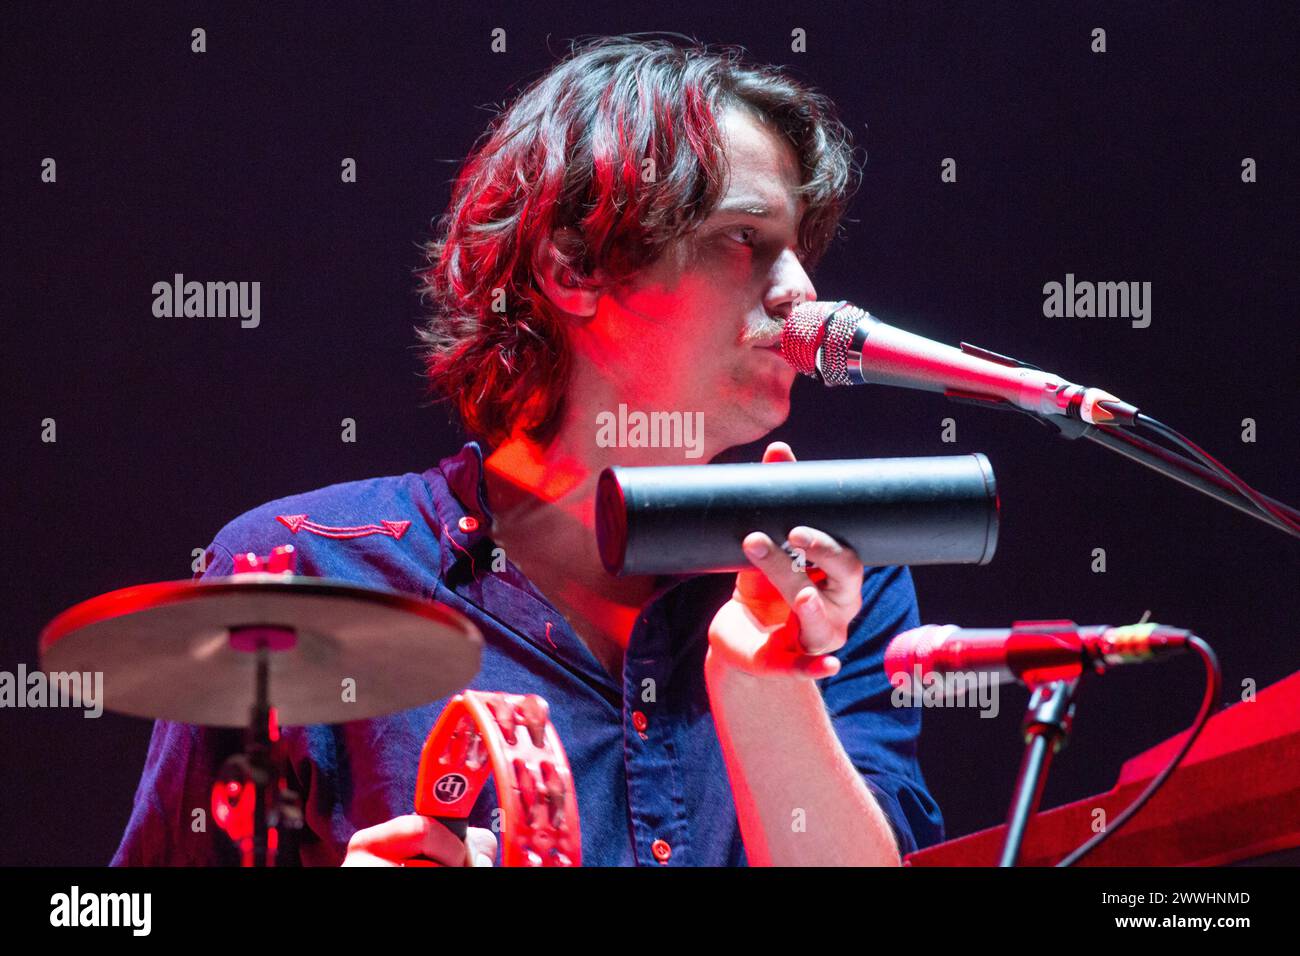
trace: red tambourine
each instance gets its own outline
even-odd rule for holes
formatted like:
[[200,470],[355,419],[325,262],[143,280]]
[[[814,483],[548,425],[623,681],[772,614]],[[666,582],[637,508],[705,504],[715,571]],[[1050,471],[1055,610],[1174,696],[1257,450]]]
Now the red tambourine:
[[504,866],[581,866],[581,840],[577,803],[570,768],[558,734],[550,721],[547,701],[536,695],[521,695],[467,690],[451,699],[439,717],[423,747],[416,785],[415,812],[438,819],[464,839],[468,816],[489,776],[494,777],[501,816],[502,851]]

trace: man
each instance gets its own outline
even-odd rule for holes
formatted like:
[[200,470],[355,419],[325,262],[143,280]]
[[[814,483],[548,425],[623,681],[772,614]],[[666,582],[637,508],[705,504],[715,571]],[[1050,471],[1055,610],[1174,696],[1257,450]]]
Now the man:
[[[796,528],[788,541],[827,575],[819,586],[761,532],[744,540],[754,568],[738,575],[612,578],[601,567],[594,536],[594,491],[606,465],[687,464],[682,448],[604,448],[596,421],[621,405],[645,412],[703,413],[702,460],[762,437],[787,419],[793,372],[773,347],[791,307],[816,295],[807,273],[833,237],[854,181],[849,138],[825,99],[778,72],[694,46],[618,38],[583,46],[523,93],[494,123],[463,168],[429,254],[423,289],[436,307],[423,336],[432,384],[453,401],[475,441],[426,473],[348,483],[269,503],[236,519],[215,537],[206,574],[230,574],[234,554],[294,543],[302,572],[404,590],[450,605],[476,622],[487,641],[475,688],[544,696],[573,768],[586,863],[599,865],[898,864],[901,854],[942,838],[942,820],[915,761],[919,711],[892,708],[881,656],[891,636],[920,622],[907,568],[863,569],[858,557],[818,529]],[[426,856],[450,865],[490,863],[496,852],[490,794],[479,800],[464,844],[437,822],[410,814],[420,748],[445,700],[383,719],[284,730],[292,786],[305,796],[304,864],[391,864]],[[221,834],[192,832],[191,820],[238,735],[159,721],[118,863],[204,863],[230,859]],[[291,520],[297,514],[327,529],[410,521],[402,535],[331,536]],[[777,442],[763,456],[776,467],[794,455]]]

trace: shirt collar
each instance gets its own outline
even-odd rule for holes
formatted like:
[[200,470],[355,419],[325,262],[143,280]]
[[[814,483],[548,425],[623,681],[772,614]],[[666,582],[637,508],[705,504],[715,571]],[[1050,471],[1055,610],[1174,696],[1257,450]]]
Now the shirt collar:
[[[442,566],[444,578],[449,570],[461,561],[468,561],[470,547],[481,538],[488,535],[492,526],[493,518],[488,502],[484,450],[478,441],[471,440],[465,443],[460,451],[441,460],[438,466],[461,512],[453,516],[455,524],[445,529],[454,542],[464,546],[443,549]],[[656,600],[678,584],[702,576],[697,574],[658,575],[651,601]],[[473,530],[467,531],[464,518],[471,518],[476,524]]]
[[491,516],[488,509],[484,462],[485,458],[481,445],[476,441],[469,441],[455,454],[441,460],[438,467],[442,472],[449,488],[466,514],[471,514],[491,524]]

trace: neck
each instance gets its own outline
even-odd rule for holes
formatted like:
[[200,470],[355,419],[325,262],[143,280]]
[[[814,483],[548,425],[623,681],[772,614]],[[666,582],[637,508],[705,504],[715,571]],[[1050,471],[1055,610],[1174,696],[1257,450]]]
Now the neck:
[[614,464],[618,449],[595,449],[606,454],[592,455],[589,449],[575,449],[560,436],[544,448],[518,431],[495,449],[485,462],[487,490],[493,519],[492,536],[505,550],[507,558],[515,562],[541,591],[562,609],[582,612],[592,603],[640,604],[649,598],[654,586],[651,577],[616,578],[608,574],[601,563],[595,533],[595,492],[600,473],[606,466]]
[[[503,526],[543,520],[543,515],[556,522],[577,522],[590,532],[594,555],[595,493],[600,473],[609,466],[676,465],[707,462],[723,449],[707,444],[700,458],[684,458],[681,449],[658,447],[626,447],[604,446],[597,440],[597,412],[576,411],[578,404],[569,404],[563,423],[553,439],[543,445],[531,439],[519,428],[500,444],[486,460],[488,484],[494,518]],[[585,410],[600,406],[599,402],[582,403]],[[617,409],[617,402],[608,407]]]
[[[493,523],[491,535],[507,556],[567,618],[595,656],[616,673],[635,618],[654,593],[655,579],[651,576],[614,577],[606,572],[600,560],[595,533],[595,493],[600,473],[607,466],[680,463],[680,455],[669,449],[600,448],[592,437],[593,429],[586,424],[579,428],[562,428],[554,440],[543,446],[517,431],[495,449],[485,462],[485,479]],[[644,459],[645,452],[658,453],[654,459]],[[575,431],[584,440],[574,441]]]

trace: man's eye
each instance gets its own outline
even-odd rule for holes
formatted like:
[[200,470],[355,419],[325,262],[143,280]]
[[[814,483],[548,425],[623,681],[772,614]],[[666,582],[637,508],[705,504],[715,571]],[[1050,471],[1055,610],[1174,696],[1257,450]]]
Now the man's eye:
[[750,226],[738,226],[726,231],[724,235],[743,245],[752,246],[757,235],[757,228]]

